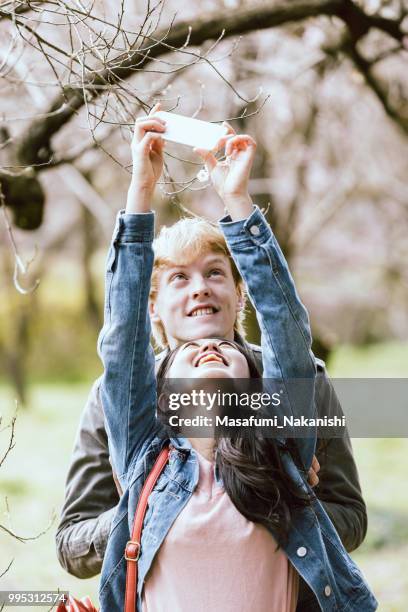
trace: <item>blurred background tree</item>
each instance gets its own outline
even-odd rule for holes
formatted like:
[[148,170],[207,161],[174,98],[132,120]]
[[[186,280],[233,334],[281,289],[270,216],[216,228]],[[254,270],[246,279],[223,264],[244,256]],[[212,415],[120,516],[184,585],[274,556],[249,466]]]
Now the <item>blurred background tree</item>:
[[[94,349],[102,315],[104,258],[117,211],[124,205],[130,174],[130,141],[135,118],[160,100],[165,109],[215,122],[229,120],[236,130],[253,133],[259,145],[250,187],[253,200],[264,209],[284,251],[311,316],[316,354],[328,360],[330,373],[340,376],[407,376],[408,227],[407,168],[408,98],[407,94],[408,4],[406,0],[203,0],[182,5],[175,1],[1,0],[0,7],[0,405],[2,414],[17,400],[31,409],[20,415],[13,459],[1,467],[1,490],[15,501],[7,516],[31,535],[48,523],[49,505],[61,506],[65,471],[79,415],[91,382],[102,370]],[[408,597],[406,527],[407,496],[401,484],[405,479],[407,440],[355,440],[356,456],[369,509],[370,528],[365,545],[356,554],[386,611],[405,611]],[[156,197],[157,226],[170,223],[188,211],[218,219],[223,213],[222,206],[200,174],[201,162],[190,150],[166,146],[166,170]],[[7,574],[7,588],[36,588],[70,588],[78,594],[96,593],[96,582],[78,583],[56,566],[51,531],[22,553],[12,537],[1,543],[6,569],[10,559],[19,557]],[[248,312],[248,337],[253,341],[260,339],[252,312]]]
[[[185,7],[179,16],[176,2],[135,2],[84,4],[73,2],[2,2],[0,11],[1,147],[0,177],[4,203],[12,214],[12,228],[2,227],[2,282],[0,352],[2,375],[11,378],[21,401],[26,401],[25,380],[50,376],[79,377],[97,372],[98,364],[91,354],[101,319],[100,249],[105,247],[116,212],[124,201],[130,166],[129,142],[135,117],[160,100],[165,108],[211,121],[230,120],[237,130],[254,133],[259,145],[251,186],[252,197],[265,210],[291,265],[312,317],[316,353],[326,360],[337,343],[365,343],[407,336],[407,203],[405,182],[408,121],[405,70],[408,22],[403,1],[301,0],[253,3],[228,1]],[[165,175],[156,201],[160,224],[172,221],[186,209],[216,218],[222,213],[213,193],[197,177],[201,162],[189,151],[168,147]],[[27,274],[20,265],[13,282],[25,292],[38,277],[42,281],[36,297],[17,298],[10,283],[10,251],[19,262],[19,251],[32,253],[35,244],[40,248]],[[259,338],[253,313],[248,314],[248,337],[256,342]]]
[[[407,336],[407,204],[405,183],[408,118],[406,71],[408,18],[403,1],[301,0],[253,3],[228,1],[185,7],[179,17],[175,2],[133,2],[86,4],[74,2],[3,2],[0,9],[1,149],[0,177],[4,203],[12,213],[13,229],[2,228],[2,260],[10,259],[10,238],[14,239],[14,257],[40,246],[28,273],[20,266],[13,281],[24,292],[38,276],[42,281],[36,299],[30,294],[17,305],[7,270],[4,274],[0,344],[2,372],[12,379],[21,401],[25,401],[25,379],[45,376],[93,374],[98,366],[84,345],[93,342],[101,321],[101,293],[98,252],[105,247],[114,215],[124,201],[130,166],[129,142],[135,117],[160,100],[165,108],[213,121],[230,120],[237,130],[254,133],[259,145],[251,186],[252,198],[265,209],[296,277],[312,317],[316,353],[326,360],[337,343],[365,343]],[[217,218],[222,211],[212,192],[199,179],[200,161],[189,151],[168,147],[165,173],[156,203],[160,224],[174,220],[185,209]],[[249,339],[260,340],[252,311],[247,323]],[[90,359],[88,369],[82,358],[85,353]],[[75,353],[81,366],[71,363]]]

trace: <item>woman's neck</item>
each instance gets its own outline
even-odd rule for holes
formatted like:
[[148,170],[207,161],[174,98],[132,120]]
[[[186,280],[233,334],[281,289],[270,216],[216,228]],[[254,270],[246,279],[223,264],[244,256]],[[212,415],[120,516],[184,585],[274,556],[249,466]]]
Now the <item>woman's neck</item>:
[[214,462],[214,450],[215,442],[214,438],[188,438],[193,448],[201,455],[210,462]]

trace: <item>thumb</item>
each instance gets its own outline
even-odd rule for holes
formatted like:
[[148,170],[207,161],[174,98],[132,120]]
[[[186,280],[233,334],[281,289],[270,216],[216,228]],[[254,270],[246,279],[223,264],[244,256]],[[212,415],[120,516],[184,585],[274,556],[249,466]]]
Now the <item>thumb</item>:
[[160,109],[161,111],[161,106],[160,101],[153,106],[152,107],[149,112],[149,115],[153,115],[154,113],[159,111]]
[[152,147],[159,147],[159,151],[161,145],[160,141],[162,140],[160,133],[152,132],[146,132],[139,145],[144,154],[150,153]]
[[217,164],[217,160],[213,153],[209,151],[204,149],[194,148],[194,152],[198,154],[202,159],[203,160],[208,171],[209,172],[210,172],[215,168]]

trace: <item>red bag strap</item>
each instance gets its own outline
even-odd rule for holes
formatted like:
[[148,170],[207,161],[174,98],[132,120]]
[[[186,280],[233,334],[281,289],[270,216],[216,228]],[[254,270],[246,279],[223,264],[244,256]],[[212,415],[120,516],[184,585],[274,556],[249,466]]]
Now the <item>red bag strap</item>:
[[127,543],[125,551],[125,558],[127,562],[126,582],[125,603],[124,612],[135,612],[136,608],[137,583],[138,573],[138,560],[140,556],[141,548],[141,534],[149,496],[165,466],[168,460],[170,447],[166,446],[161,451],[156,461],[143,486],[139,500],[136,508],[131,538]]

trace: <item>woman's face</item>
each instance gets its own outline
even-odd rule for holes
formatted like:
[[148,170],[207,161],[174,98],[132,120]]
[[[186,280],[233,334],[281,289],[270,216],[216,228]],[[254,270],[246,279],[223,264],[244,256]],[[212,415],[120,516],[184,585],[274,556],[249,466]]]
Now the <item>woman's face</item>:
[[223,339],[201,339],[188,342],[180,346],[175,355],[172,363],[167,373],[167,378],[249,378],[250,374],[248,364],[246,358],[236,347],[234,343]]

